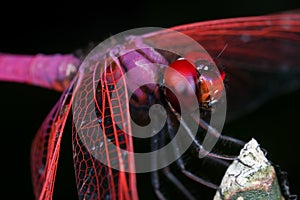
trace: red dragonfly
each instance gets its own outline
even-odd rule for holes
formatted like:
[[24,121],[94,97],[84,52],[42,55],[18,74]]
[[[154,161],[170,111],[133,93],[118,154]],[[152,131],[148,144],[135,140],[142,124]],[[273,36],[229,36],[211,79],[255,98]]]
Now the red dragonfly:
[[[296,55],[300,54],[300,16],[299,11],[263,16],[218,20],[196,23],[170,28],[189,36],[201,44],[210,54],[220,69],[225,68],[228,104],[228,120],[256,107],[265,100],[277,93],[299,88],[300,84],[300,57]],[[54,185],[60,150],[60,145],[64,129],[76,92],[75,84],[83,74],[89,77],[88,82],[81,83],[86,87],[85,95],[92,97],[93,103],[98,105],[97,120],[92,120],[83,126],[87,132],[87,139],[98,142],[98,147],[103,146],[108,139],[125,149],[132,152],[134,145],[133,139],[123,132],[117,129],[113,121],[119,117],[112,114],[112,107],[108,105],[111,99],[110,93],[116,86],[116,82],[113,78],[119,73],[134,65],[133,60],[145,59],[168,64],[177,63],[177,57],[149,48],[142,52],[136,52],[125,56],[107,70],[106,77],[94,77],[94,73],[79,70],[81,60],[71,55],[42,56],[18,56],[2,54],[0,60],[1,79],[8,81],[24,82],[64,92],[62,96],[43,123],[33,142],[31,163],[34,192],[37,199],[52,199]],[[83,146],[78,134],[78,130],[73,128],[73,154],[78,195],[80,199],[138,199],[138,193],[135,174],[115,170],[103,165]],[[169,171],[175,167],[167,167],[160,171],[151,174],[153,188],[159,199],[162,199],[173,196],[165,193],[171,190],[160,181],[163,175],[186,199],[193,199],[200,196],[184,184],[186,178],[196,183],[200,183],[217,190],[217,185],[203,179],[191,165],[190,161],[183,158],[176,161],[177,172],[181,172],[181,177],[176,177],[174,172]],[[170,99],[163,91],[159,91],[157,96],[153,96],[164,102],[165,107],[169,107],[168,125],[151,141],[151,149],[157,149],[166,144],[168,139],[172,138],[172,132],[174,131],[178,113],[170,108]],[[184,47],[186,44],[173,40],[173,35],[168,32],[160,31],[137,36],[145,43],[150,40],[157,42],[161,46],[175,46]],[[123,114],[128,113],[130,107],[136,106],[138,117],[143,115],[145,111],[138,110],[145,104],[150,104],[142,98],[150,93],[149,88],[144,90],[126,105]],[[134,157],[123,158],[104,148],[99,154],[129,168],[134,168]],[[240,141],[223,135],[220,140],[232,142],[238,146],[243,145]],[[202,146],[198,140],[194,141],[194,147],[189,151],[195,151]],[[211,153],[210,155],[215,161],[227,157]],[[103,129],[104,134],[93,136],[93,131]],[[204,120],[198,123],[204,129],[209,128]],[[93,81],[99,81],[98,87],[93,89]],[[88,107],[83,107],[81,112],[91,112]],[[80,109],[80,105],[76,105],[75,110]],[[24,67],[24,71],[20,71],[20,66]],[[239,102],[243,102],[243,108],[241,108]],[[222,160],[217,162],[227,165]],[[211,60],[201,58],[207,62]],[[289,196],[288,189],[285,195]],[[127,132],[131,131],[128,127]]]

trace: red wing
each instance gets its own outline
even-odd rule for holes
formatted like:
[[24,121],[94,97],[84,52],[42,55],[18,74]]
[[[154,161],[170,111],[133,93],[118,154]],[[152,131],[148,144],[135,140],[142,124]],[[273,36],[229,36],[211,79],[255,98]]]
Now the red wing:
[[72,94],[71,89],[65,91],[60,99],[48,115],[44,121],[33,141],[31,152],[31,168],[33,185],[35,197],[38,199],[52,199],[53,192],[60,149],[60,145],[63,131],[69,111],[70,111]]
[[[297,9],[296,11],[281,14],[261,16],[217,20],[197,23],[174,27],[172,29],[183,33],[191,37],[204,47],[215,61],[219,67],[224,67],[227,74],[227,98],[229,119],[235,117],[243,112],[253,109],[273,95],[299,88],[300,83],[300,13]],[[143,36],[145,42],[149,41],[154,42],[162,46],[174,46],[180,48],[184,47],[185,44],[179,40],[175,39],[171,32],[162,32],[149,33]]]
[[[124,154],[119,150],[111,147],[115,145],[129,152],[133,152],[133,145],[131,135],[130,137],[131,130],[129,118],[129,103],[127,98],[122,103],[120,100],[127,96],[126,83],[122,82],[121,86],[117,87],[117,79],[116,74],[123,73],[121,67],[116,63],[109,65],[104,61],[89,67],[89,72],[86,71],[83,77],[81,77],[80,87],[76,88],[76,93],[73,106],[73,143],[74,159],[77,188],[80,199],[137,199],[135,174],[122,171],[125,170],[134,170],[134,158],[129,155]],[[117,170],[109,166],[121,169]]]

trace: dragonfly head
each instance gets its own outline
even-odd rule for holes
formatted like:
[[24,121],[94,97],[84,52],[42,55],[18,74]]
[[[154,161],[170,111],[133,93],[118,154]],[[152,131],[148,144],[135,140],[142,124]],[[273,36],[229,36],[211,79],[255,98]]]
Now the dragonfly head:
[[[168,66],[165,71],[164,76],[164,80],[165,88],[164,93],[168,101],[177,112],[179,112],[181,107],[182,111],[191,112],[197,109],[193,104],[191,99],[196,96],[198,103],[198,107],[206,109],[210,109],[211,105],[217,102],[221,98],[224,88],[223,81],[225,77],[225,73],[223,72],[215,71],[216,69],[214,62],[210,59],[199,59],[193,64],[186,59],[182,58],[179,58]],[[179,104],[178,99],[181,99]]]

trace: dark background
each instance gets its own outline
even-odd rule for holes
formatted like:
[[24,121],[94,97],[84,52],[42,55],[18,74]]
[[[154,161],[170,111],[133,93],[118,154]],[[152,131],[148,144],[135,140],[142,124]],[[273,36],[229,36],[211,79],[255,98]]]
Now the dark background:
[[[150,26],[161,27],[167,27],[204,20],[264,14],[286,10],[300,8],[300,1],[290,0],[265,0],[239,1],[235,0],[221,1],[160,1],[156,1],[91,2],[87,1],[77,2],[42,1],[38,2],[31,2],[27,1],[20,3],[15,2],[1,5],[0,10],[0,52],[27,54],[45,53],[45,54],[73,52],[78,49],[87,47],[90,42],[100,42],[111,35],[133,28]],[[13,198],[19,198],[24,197],[33,198],[29,164],[30,145],[35,133],[45,117],[59,97],[59,93],[36,87],[10,83],[0,83],[1,105],[1,127],[0,131],[1,151],[1,194],[7,194]],[[241,138],[248,139],[253,135],[269,152],[269,158],[273,161],[280,164],[283,169],[289,172],[289,178],[294,192],[300,191],[299,180],[300,176],[299,151],[299,138],[300,131],[298,130],[300,106],[300,95],[299,91],[294,93],[275,98],[263,105],[260,109],[225,126],[225,132],[237,135]],[[64,197],[75,198],[73,170],[71,163],[71,135],[68,128],[65,133],[62,148],[61,165],[58,172],[58,178],[56,190],[56,198],[62,199]]]

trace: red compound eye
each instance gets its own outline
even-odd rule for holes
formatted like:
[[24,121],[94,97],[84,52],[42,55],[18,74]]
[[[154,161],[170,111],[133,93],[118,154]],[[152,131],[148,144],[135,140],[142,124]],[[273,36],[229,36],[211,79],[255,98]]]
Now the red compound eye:
[[199,101],[196,103],[210,103],[220,98],[224,90],[223,82],[225,75],[224,73],[221,73],[221,77],[218,71],[214,71],[214,69],[211,65],[215,66],[212,60],[202,60],[206,65],[201,64],[199,67],[198,72],[194,65],[188,61],[184,59],[180,59],[170,64],[167,68],[164,75],[165,85],[166,86],[165,93],[167,99],[171,104],[174,109],[178,112],[182,111],[186,112],[190,112],[196,110],[198,105],[195,104],[193,100],[196,98]]
[[[195,110],[194,106],[190,106],[193,105],[191,96],[195,98],[195,96],[197,93],[197,71],[194,65],[184,59],[180,59],[170,64],[167,68],[164,75],[165,84],[166,88],[165,93],[167,99],[171,104],[175,110],[180,111],[180,106],[182,106],[182,111],[190,111]],[[180,105],[178,100],[178,99],[180,99]]]

